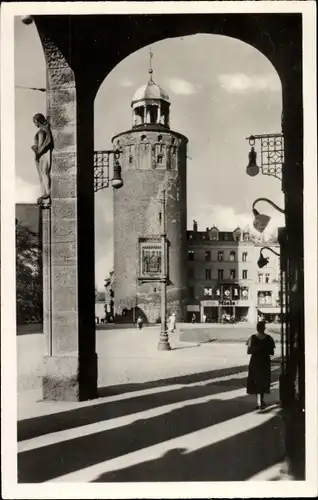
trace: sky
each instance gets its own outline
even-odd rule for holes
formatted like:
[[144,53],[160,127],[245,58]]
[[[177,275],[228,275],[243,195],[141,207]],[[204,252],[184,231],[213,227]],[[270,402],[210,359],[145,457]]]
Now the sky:
[[[282,92],[278,74],[266,57],[254,48],[238,40],[218,35],[198,34],[181,38],[168,39],[152,44],[154,80],[168,92],[171,101],[170,116],[170,128],[185,135],[189,138],[187,173],[188,229],[192,228],[192,220],[196,220],[201,230],[214,224],[221,230],[231,230],[238,226],[252,226],[252,202],[259,197],[267,197],[283,208],[284,201],[279,179],[260,174],[252,179],[244,173],[248,162],[249,145],[245,138],[253,134],[274,133],[281,132]],[[46,114],[46,98],[44,93],[22,89],[16,86],[37,87],[46,87],[45,59],[35,25],[26,26],[16,18],[15,29],[16,140],[16,203],[35,203],[41,192],[31,149],[35,132],[31,117],[38,112]],[[144,47],[121,61],[104,80],[95,99],[94,150],[111,148],[111,137],[132,127],[130,103],[136,89],[148,81],[149,47]],[[112,268],[113,255],[112,215],[112,190],[108,188],[95,194],[95,253],[96,284],[100,289]],[[260,203],[257,208],[273,218],[266,231],[271,234],[278,225],[284,225],[284,217],[268,205]]]

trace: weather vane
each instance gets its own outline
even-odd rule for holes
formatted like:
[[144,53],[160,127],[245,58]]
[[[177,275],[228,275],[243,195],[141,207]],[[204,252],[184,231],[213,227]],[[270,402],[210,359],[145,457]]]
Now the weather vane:
[[149,47],[149,68],[150,80],[148,81],[152,82],[153,81],[152,76],[153,73],[152,64],[153,53],[152,52],[151,47]]

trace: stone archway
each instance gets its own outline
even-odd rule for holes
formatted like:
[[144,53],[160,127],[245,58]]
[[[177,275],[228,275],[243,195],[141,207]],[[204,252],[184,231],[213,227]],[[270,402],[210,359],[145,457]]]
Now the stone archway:
[[[36,16],[35,20],[45,51],[48,70],[48,87],[49,91],[48,110],[52,117],[52,126],[61,145],[55,151],[52,170],[52,242],[59,238],[64,245],[52,246],[52,259],[60,263],[52,273],[52,321],[51,344],[55,346],[46,362],[47,374],[44,378],[45,397],[56,399],[83,399],[97,396],[97,366],[95,350],[94,301],[94,230],[93,169],[93,101],[99,86],[110,71],[124,58],[137,49],[161,39],[198,33],[219,34],[236,38],[250,44],[266,56],[276,69],[282,82],[283,96],[283,130],[285,142],[285,165],[283,173],[283,187],[286,199],[286,226],[291,276],[297,276],[297,285],[291,303],[290,330],[298,350],[297,363],[300,381],[300,387],[304,387],[304,371],[303,354],[304,350],[303,309],[303,274],[302,259],[303,255],[302,226],[303,145],[302,82],[302,27],[300,14],[277,15],[273,14],[247,15],[220,14],[200,15],[179,15],[177,24],[174,15],[140,16]],[[57,291],[65,282],[65,275],[71,281],[75,298],[66,311]],[[70,101],[60,109],[67,88]],[[68,235],[72,233],[72,256],[68,242]],[[59,212],[61,225],[53,221]],[[126,37],[117,37],[117,33],[125,33]],[[61,235],[61,227],[65,226],[65,233]],[[70,362],[64,361],[69,356]]]

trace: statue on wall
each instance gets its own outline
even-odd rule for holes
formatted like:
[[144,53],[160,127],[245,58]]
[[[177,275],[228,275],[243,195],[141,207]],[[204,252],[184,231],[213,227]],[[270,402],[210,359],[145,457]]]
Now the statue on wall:
[[35,154],[35,161],[40,180],[41,185],[43,192],[42,196],[38,200],[38,204],[44,206],[50,204],[51,184],[51,180],[50,175],[52,159],[52,151],[54,147],[53,138],[50,126],[47,120],[42,114],[38,113],[33,118],[34,123],[39,130],[37,132],[34,139],[34,145],[31,147]]

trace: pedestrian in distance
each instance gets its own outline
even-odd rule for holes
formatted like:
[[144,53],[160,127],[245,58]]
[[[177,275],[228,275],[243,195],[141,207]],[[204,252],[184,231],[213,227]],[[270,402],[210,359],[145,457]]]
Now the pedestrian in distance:
[[137,319],[137,327],[140,331],[142,329],[143,325],[143,319],[140,315]]
[[204,313],[202,317],[202,322],[205,323],[207,322],[207,317]]
[[266,327],[264,320],[257,323],[257,333],[252,335],[247,342],[247,354],[251,355],[248,369],[247,386],[247,394],[255,394],[257,398],[257,409],[264,409],[266,406],[264,399],[264,395],[270,393],[271,375],[271,361],[270,357],[274,355],[275,343],[272,337],[264,332]]
[[196,315],[193,313],[191,321],[192,323],[196,323]]
[[168,320],[169,326],[169,330],[172,334],[175,331],[176,327],[176,317],[175,313],[172,313]]

